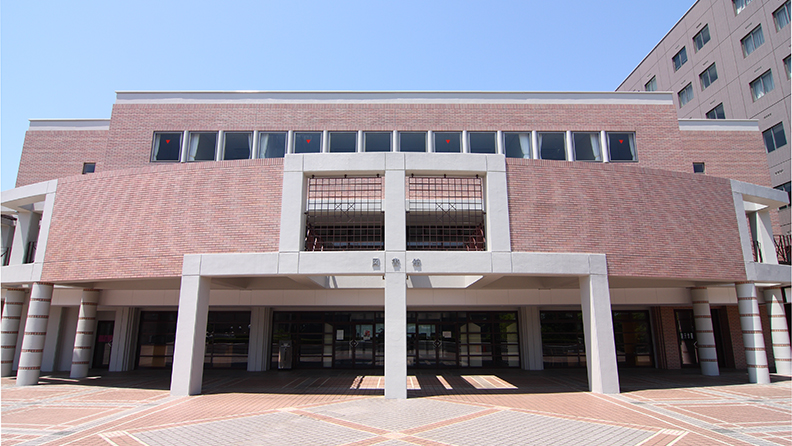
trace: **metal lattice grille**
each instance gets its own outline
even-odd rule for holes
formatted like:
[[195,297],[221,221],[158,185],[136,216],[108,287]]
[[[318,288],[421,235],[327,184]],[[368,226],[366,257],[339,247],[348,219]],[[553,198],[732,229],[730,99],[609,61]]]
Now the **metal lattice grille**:
[[407,178],[407,193],[408,207],[406,219],[407,225],[407,250],[456,250],[485,251],[485,215],[483,197],[482,179],[478,177],[416,177],[412,176]]
[[373,177],[335,178],[313,177],[308,180],[305,251],[372,250],[384,250],[384,216],[382,212],[383,184],[382,177]]

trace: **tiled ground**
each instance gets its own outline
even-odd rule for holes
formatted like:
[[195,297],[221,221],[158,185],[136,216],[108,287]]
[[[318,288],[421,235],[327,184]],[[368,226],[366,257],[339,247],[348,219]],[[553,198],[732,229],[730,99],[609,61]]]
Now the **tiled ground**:
[[78,381],[60,375],[43,377],[38,386],[16,387],[13,378],[3,378],[0,393],[2,403],[0,444],[4,445],[284,445],[367,445],[394,446],[419,445],[673,445],[792,445],[792,380],[776,375],[770,385],[750,385],[745,372],[725,372],[719,378],[672,371],[621,371],[621,395],[597,395],[586,392],[586,370],[530,372],[518,371],[422,371],[409,377],[409,400],[384,400],[381,371],[277,371],[258,373],[210,370],[205,373],[203,396],[177,398],[168,396],[169,373],[156,371],[105,374]]

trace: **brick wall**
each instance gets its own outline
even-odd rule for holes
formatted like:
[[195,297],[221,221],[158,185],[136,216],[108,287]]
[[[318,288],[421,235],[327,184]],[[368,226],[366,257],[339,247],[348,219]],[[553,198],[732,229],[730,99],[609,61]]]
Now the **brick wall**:
[[603,253],[607,255],[609,274],[613,276],[708,279],[730,281],[744,280],[745,272],[729,181],[712,177],[640,168],[634,165],[507,159],[507,174],[512,247],[513,251]]
[[17,187],[48,180],[82,174],[83,162],[97,162],[96,171],[101,171],[104,167],[104,158],[109,131],[105,130],[89,130],[55,131],[36,130],[26,132],[16,183]]
[[69,177],[59,181],[41,280],[54,282],[62,281],[166,277],[181,276],[183,254],[192,253],[261,252],[278,251],[282,184],[282,159],[159,165],[144,168]]
[[738,307],[735,305],[725,307],[727,311],[729,331],[731,338],[735,367],[737,369],[747,369],[744,344],[742,335],[742,331]]
[[674,311],[674,307],[654,307],[654,311],[659,315],[654,319],[661,325],[655,328],[655,332],[658,337],[655,343],[658,348],[663,350],[657,355],[665,360],[665,364],[658,364],[661,368],[674,369],[681,369],[681,363],[677,330]]
[[769,172],[767,168],[767,155],[764,147],[761,133],[757,131],[751,132],[726,131],[722,132],[710,131],[681,131],[682,143],[686,149],[682,155],[688,166],[687,172],[693,172],[692,162],[705,162],[705,175],[732,179],[770,187],[771,185]]

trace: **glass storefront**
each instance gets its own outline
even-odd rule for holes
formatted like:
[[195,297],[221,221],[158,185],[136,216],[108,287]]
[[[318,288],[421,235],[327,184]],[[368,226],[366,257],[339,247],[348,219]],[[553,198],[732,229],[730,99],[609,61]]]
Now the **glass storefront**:
[[[520,363],[516,312],[407,312],[407,364],[411,367],[437,368],[442,367],[518,367]],[[277,367],[279,341],[291,339],[293,348],[293,368],[361,368],[382,367],[384,363],[384,312],[275,312],[273,316],[272,367]]]

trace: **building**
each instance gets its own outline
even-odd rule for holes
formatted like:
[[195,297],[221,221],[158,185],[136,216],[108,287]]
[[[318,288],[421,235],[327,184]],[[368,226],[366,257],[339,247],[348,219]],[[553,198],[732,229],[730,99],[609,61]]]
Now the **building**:
[[719,368],[746,369],[750,382],[768,382],[770,370],[790,374],[790,349],[783,288],[790,285],[789,253],[775,248],[770,215],[789,201],[786,193],[770,188],[766,153],[756,120],[679,120],[671,92],[557,93],[493,92],[119,92],[109,120],[32,120],[25,139],[16,188],[2,193],[5,263],[3,267],[2,372],[22,385],[35,384],[41,372],[70,369],[72,377],[85,377],[90,367],[119,371],[172,366],[172,394],[200,394],[204,367],[264,370],[275,367],[384,369],[386,398],[404,398],[409,368],[586,367],[592,392],[617,393],[620,367],[677,368],[698,366],[705,375],[719,374]]
[[[790,107],[790,5],[789,0],[698,0],[621,84],[616,91],[671,91],[680,119],[758,119],[767,152],[771,183],[774,188],[790,192]],[[779,213],[780,234],[790,234],[790,207],[784,207]]]

